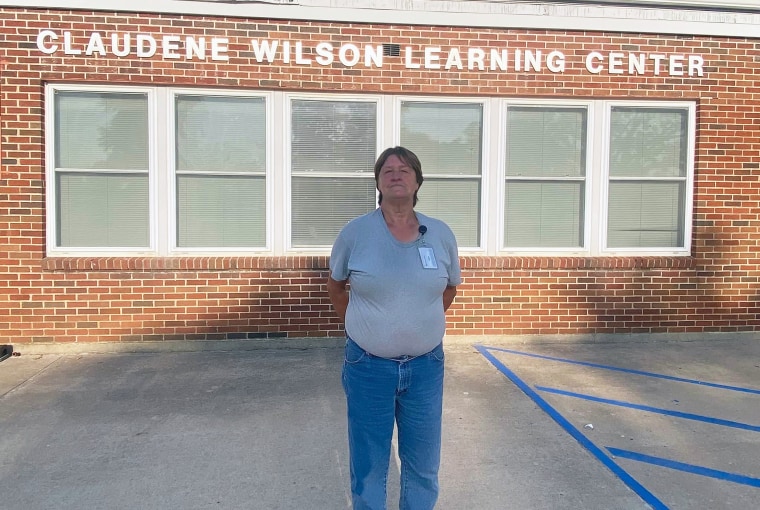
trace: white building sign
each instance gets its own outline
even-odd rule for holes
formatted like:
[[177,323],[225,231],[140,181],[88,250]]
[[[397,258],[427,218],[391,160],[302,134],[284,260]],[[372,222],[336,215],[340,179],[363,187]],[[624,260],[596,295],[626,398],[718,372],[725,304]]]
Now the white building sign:
[[[567,56],[560,50],[493,48],[489,49],[427,46],[420,52],[409,46],[401,48],[399,57],[386,57],[383,53],[383,45],[358,45],[349,43],[336,46],[328,42],[319,42],[310,47],[299,41],[293,42],[268,39],[250,39],[249,46],[252,59],[260,64],[289,64],[307,66],[329,66],[337,62],[347,67],[383,68],[386,58],[400,59],[407,69],[539,72],[563,73],[570,63]],[[116,33],[104,34],[93,32],[83,39],[74,40],[71,32],[65,31],[61,33],[51,30],[41,30],[37,37],[37,48],[44,54],[51,55],[62,54],[67,56],[152,58],[157,55],[168,60],[205,61],[229,61],[229,39],[216,37],[212,38],[189,36]],[[582,65],[589,73],[598,74],[605,72],[610,74],[688,76],[702,77],[704,73],[704,59],[700,55],[641,52],[612,52],[590,51],[582,56]]]

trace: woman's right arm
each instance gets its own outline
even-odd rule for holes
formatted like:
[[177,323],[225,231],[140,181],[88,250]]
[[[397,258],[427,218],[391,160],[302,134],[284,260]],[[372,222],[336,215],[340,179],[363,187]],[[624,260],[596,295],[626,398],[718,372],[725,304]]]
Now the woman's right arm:
[[347,280],[341,281],[336,281],[330,276],[327,281],[327,290],[331,303],[337,314],[345,325],[345,320],[346,312],[349,300],[349,293],[347,287]]

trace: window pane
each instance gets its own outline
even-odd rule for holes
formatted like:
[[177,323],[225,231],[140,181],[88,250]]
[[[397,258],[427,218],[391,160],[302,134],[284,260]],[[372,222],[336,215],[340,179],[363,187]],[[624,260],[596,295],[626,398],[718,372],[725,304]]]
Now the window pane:
[[480,180],[426,179],[418,193],[419,200],[416,209],[422,213],[446,222],[455,234],[459,246],[476,247],[480,245],[479,217],[480,213]]
[[[401,103],[400,122],[400,144],[414,152],[421,161],[425,181],[418,195],[420,200],[417,207],[420,212],[445,221],[455,234],[459,245],[463,247],[477,247],[480,243],[480,178],[482,166],[483,108],[480,104],[405,101]],[[435,178],[442,175],[456,177],[444,179]]]
[[86,169],[146,170],[149,166],[149,145],[148,100],[146,94],[122,93],[68,92],[57,91],[55,97],[54,113],[55,119],[55,168]]
[[584,209],[586,162],[587,130],[587,108],[581,107],[509,106],[507,113],[507,159],[505,195],[504,248],[582,248],[584,244],[585,213]]
[[373,177],[365,178],[294,177],[292,184],[292,243],[293,247],[331,246],[341,228],[352,219],[375,209],[376,199],[375,182]]
[[683,247],[684,240],[685,183],[680,182],[640,182],[642,181],[610,182],[607,246],[614,248],[673,247]]
[[266,99],[257,97],[210,96],[177,96],[176,102],[177,228],[177,246],[181,248],[262,248],[266,246],[266,168],[267,162]]
[[507,142],[508,158],[506,175],[511,176],[550,177],[579,177],[585,175],[586,159],[587,113],[586,108],[520,107],[510,106],[508,110],[508,137]]
[[[341,228],[352,218],[375,209],[376,200],[374,177],[374,167],[377,145],[377,104],[372,102],[322,101],[297,100],[292,102],[291,137],[291,243],[293,247],[330,246]],[[366,175],[366,178],[342,177],[347,174]]]
[[429,103],[421,102],[403,102],[401,106],[401,126],[400,139],[401,145],[410,149],[418,156],[422,164],[424,174],[464,175],[481,175],[482,120],[483,116],[482,105],[478,104]]
[[578,248],[583,246],[584,184],[579,181],[556,182],[536,181],[507,181],[505,194],[506,210],[505,229],[504,236],[506,248],[536,248],[540,247],[553,248]]
[[176,130],[177,134],[176,163],[178,171],[266,173],[266,104],[264,98],[253,98],[218,96],[178,96],[176,100]]
[[179,175],[177,179],[178,201],[178,216],[177,243],[178,247],[264,247],[266,243],[266,194],[265,177]]
[[57,212],[57,245],[63,247],[148,247],[150,243],[149,238],[149,182],[147,174],[112,174],[70,173],[58,172],[56,176]]
[[373,172],[377,148],[377,117],[375,102],[319,101],[296,100],[292,102],[291,145],[291,167],[293,174],[305,172],[319,172],[340,173]]
[[686,175],[687,169],[688,111],[680,109],[666,109],[613,107],[611,115],[610,166],[610,175],[616,177],[682,177]]

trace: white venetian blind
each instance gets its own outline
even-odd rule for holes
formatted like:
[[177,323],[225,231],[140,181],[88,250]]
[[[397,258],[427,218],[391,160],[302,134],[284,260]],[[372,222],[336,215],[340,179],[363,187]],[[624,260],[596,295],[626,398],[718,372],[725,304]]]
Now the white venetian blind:
[[350,220],[375,208],[376,200],[374,173],[377,143],[377,106],[375,102],[347,101],[292,100],[291,108],[291,246],[296,247],[309,247],[330,246],[343,226]]
[[521,180],[507,182],[505,192],[506,213],[504,238],[506,247],[533,247],[558,248],[579,247],[583,245],[583,226],[584,184],[580,182],[554,182]]
[[458,103],[403,101],[401,107],[400,144],[415,153],[421,161],[424,179],[423,185],[418,192],[417,210],[447,223],[454,233],[460,246],[467,247],[476,247],[480,245],[480,224],[483,120],[483,106],[478,103]]
[[613,248],[661,248],[680,247],[684,245],[685,222],[686,164],[688,111],[680,109],[642,108],[630,107],[612,107],[610,139],[607,246]]
[[584,242],[586,153],[587,137],[587,108],[567,107],[512,106],[508,108],[507,133],[507,157],[505,197],[504,245],[508,248],[581,248]]
[[54,99],[56,223],[56,244],[61,247],[123,248],[146,247],[150,245],[149,206],[149,144],[148,97],[145,93],[58,92]]
[[176,97],[177,246],[195,248],[260,248],[266,246],[266,103],[264,98],[256,97],[182,95]]

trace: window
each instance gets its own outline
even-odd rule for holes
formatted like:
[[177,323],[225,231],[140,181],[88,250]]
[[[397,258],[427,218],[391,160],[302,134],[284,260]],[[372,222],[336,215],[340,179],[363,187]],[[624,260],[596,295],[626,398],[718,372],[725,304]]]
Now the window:
[[504,248],[566,248],[575,249],[584,247],[587,129],[587,113],[586,108],[538,106],[515,106],[508,108],[506,175],[504,203]]
[[683,246],[685,239],[688,144],[688,113],[685,109],[613,106],[611,110],[609,162],[607,245],[611,248],[637,249],[642,248],[677,248]]
[[55,204],[55,246],[72,248],[147,248],[150,244],[149,168],[150,164],[149,129],[149,102],[146,93],[58,91],[53,98],[55,154],[54,160]]
[[400,109],[400,144],[412,150],[420,159],[423,165],[424,182],[418,194],[419,201],[416,209],[425,214],[445,221],[452,229],[460,245],[470,247],[480,246],[480,219],[483,123],[483,105],[478,103],[454,103],[422,101],[402,101]]
[[455,98],[254,91],[169,87],[48,84],[46,88],[47,212],[47,249],[50,256],[112,256],[129,255],[176,256],[327,254],[340,229],[349,221],[378,207],[373,167],[378,154],[387,147],[405,145],[421,158],[424,176],[417,211],[445,221],[455,233],[461,253],[473,255],[593,256],[622,255],[689,255],[691,241],[696,107],[694,102],[574,99]]
[[690,247],[690,219],[692,202],[695,107],[693,103],[680,102],[606,101],[504,100],[503,188],[497,200],[501,204],[500,253],[565,254],[577,256],[630,255],[688,255]]
[[208,248],[221,247],[260,248],[266,246],[267,221],[266,208],[266,101],[260,97],[177,95],[175,99],[175,155],[177,222],[176,246],[183,248]]
[[376,206],[374,172],[374,164],[377,154],[377,103],[368,101],[295,99],[291,103],[291,141],[290,150],[292,183],[291,196],[291,246],[296,248],[311,247],[330,247],[342,227],[354,217],[374,210]]

